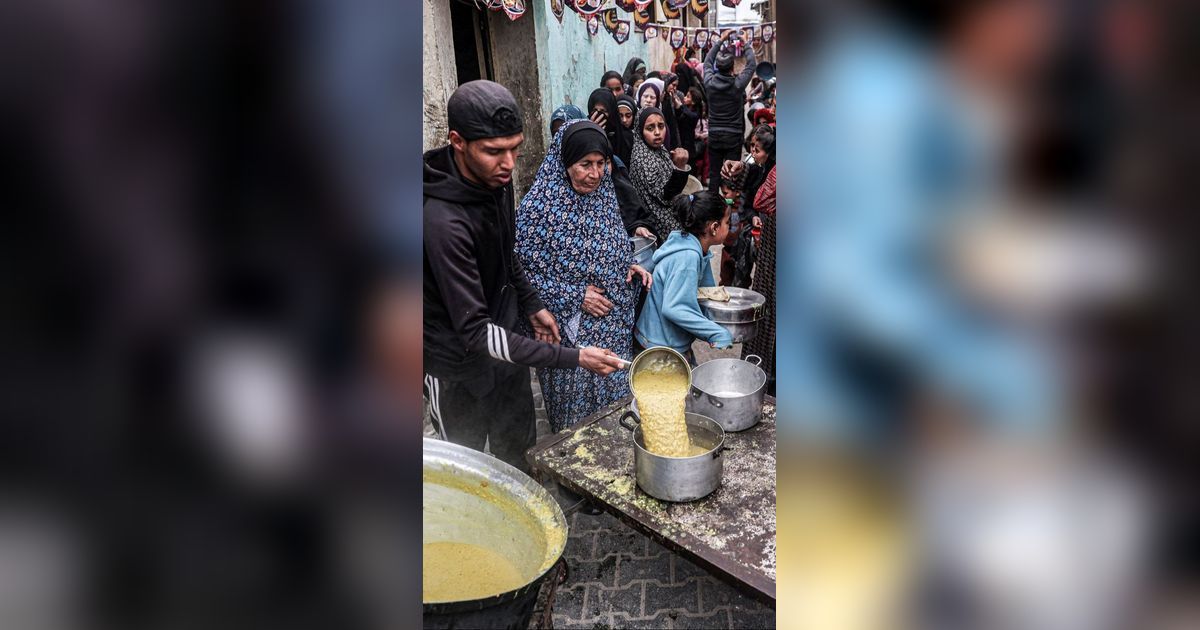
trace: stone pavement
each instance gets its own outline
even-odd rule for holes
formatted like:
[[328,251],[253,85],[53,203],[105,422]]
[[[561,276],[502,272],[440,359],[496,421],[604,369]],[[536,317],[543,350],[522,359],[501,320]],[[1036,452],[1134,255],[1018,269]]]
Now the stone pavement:
[[557,589],[552,614],[554,629],[643,628],[775,628],[775,612],[745,596],[700,568],[606,514],[595,516],[576,513],[569,518],[570,533],[564,554],[569,567],[568,580]]

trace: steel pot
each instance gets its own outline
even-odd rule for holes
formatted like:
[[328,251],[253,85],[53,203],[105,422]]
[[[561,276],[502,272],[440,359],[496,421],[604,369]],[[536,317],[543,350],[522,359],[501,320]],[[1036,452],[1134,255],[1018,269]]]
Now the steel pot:
[[[690,385],[692,369],[686,358],[674,349],[663,346],[656,346],[647,349],[638,354],[629,365],[627,376],[632,393],[633,383],[635,375],[642,371],[661,371],[665,370],[678,371],[686,371]],[[634,399],[634,408],[636,411],[636,399]]]
[[635,469],[637,484],[647,494],[661,500],[675,502],[685,502],[700,499],[712,493],[720,484],[723,471],[722,449],[724,445],[725,433],[719,424],[710,418],[694,413],[685,413],[689,437],[693,444],[702,446],[706,450],[701,454],[688,457],[671,457],[654,454],[646,449],[638,415],[632,411],[627,411],[620,420],[621,425],[633,432]]
[[757,336],[758,322],[764,317],[765,296],[752,290],[735,287],[724,287],[731,298],[727,303],[703,299],[699,300],[700,307],[708,318],[727,329],[733,337],[733,343],[747,342]]
[[444,441],[425,438],[423,442],[423,543],[462,542],[485,547],[506,557],[528,581],[518,589],[478,599],[423,602],[424,627],[527,628],[542,581],[555,573],[552,569],[561,557],[567,538],[567,522],[558,504],[542,486],[515,468],[485,453]]
[[757,424],[761,419],[767,376],[760,366],[763,359],[756,355],[749,355],[746,360],[736,359],[714,359],[701,364],[692,370],[692,380],[686,404],[687,411],[712,418],[726,431],[733,432],[745,430]]
[[637,236],[629,237],[630,246],[633,253],[635,264],[645,267],[651,260],[657,248],[657,243],[656,239]]

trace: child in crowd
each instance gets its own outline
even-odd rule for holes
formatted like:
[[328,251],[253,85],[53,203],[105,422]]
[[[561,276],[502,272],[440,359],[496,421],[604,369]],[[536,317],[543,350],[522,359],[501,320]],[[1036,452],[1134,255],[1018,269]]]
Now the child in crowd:
[[718,349],[732,347],[732,337],[728,330],[708,319],[700,309],[697,296],[699,288],[717,286],[713,278],[710,247],[724,242],[729,232],[730,208],[719,194],[707,190],[693,194],[677,196],[671,205],[683,227],[683,231],[674,231],[654,255],[651,264],[653,279],[649,296],[635,328],[635,351],[654,346],[666,346],[677,350],[694,363],[691,346],[694,339],[702,339]]

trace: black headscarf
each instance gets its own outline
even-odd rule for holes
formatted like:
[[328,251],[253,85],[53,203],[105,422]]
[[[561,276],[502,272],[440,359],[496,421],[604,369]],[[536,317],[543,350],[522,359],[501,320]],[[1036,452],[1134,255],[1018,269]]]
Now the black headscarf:
[[639,58],[633,56],[628,63],[622,76],[622,80],[625,86],[626,93],[632,89],[633,76],[640,66],[643,70],[646,66],[645,62]]
[[612,156],[612,150],[605,131],[594,122],[585,120],[575,123],[567,128],[562,139],[561,156],[564,167],[568,168],[587,155],[596,152],[602,153],[606,159]]
[[604,73],[600,83],[600,87],[606,87],[606,84],[610,79],[615,78],[619,80],[624,84],[623,76],[618,72],[614,70],[611,70]]
[[639,108],[636,102],[632,96],[628,94],[624,94],[616,99],[619,108],[623,104],[630,109],[631,113],[635,116],[637,115]]
[[[645,107],[638,112],[634,127],[634,131],[641,137],[642,131],[649,117],[656,114],[664,117],[664,123],[665,121],[665,117],[661,109],[654,107]],[[644,136],[642,140],[644,143]]]
[[620,158],[622,162],[628,165],[632,149],[632,133],[621,125],[617,108],[616,98],[608,88],[596,88],[589,97],[587,105],[589,119],[598,104],[603,104],[607,114],[607,121],[604,128],[611,145],[613,154]]

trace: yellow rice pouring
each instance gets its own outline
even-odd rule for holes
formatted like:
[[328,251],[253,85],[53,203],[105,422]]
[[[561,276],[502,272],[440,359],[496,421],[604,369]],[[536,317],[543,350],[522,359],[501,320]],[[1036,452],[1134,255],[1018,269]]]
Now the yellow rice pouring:
[[644,370],[634,374],[632,387],[637,403],[642,433],[646,449],[653,454],[671,457],[685,457],[701,454],[705,449],[692,447],[685,422],[685,400],[690,386],[686,372],[663,370]]

